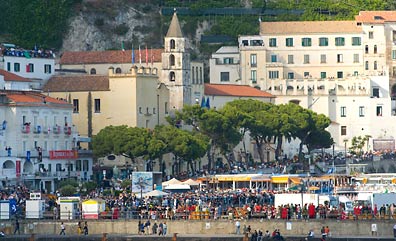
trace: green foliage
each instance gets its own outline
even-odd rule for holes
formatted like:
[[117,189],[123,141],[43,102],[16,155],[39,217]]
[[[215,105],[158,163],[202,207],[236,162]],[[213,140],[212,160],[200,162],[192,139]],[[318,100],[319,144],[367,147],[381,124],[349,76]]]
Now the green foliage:
[[95,182],[89,181],[91,182],[84,182],[82,187],[85,189],[86,189],[86,193],[90,193],[92,191],[96,189],[97,185]]
[[369,138],[372,136],[367,135],[365,136],[354,136],[351,141],[351,146],[349,149],[351,153],[359,156],[360,157],[363,153],[364,152],[363,149],[364,148],[367,143],[368,145]]
[[61,188],[65,186],[71,186],[76,187],[78,186],[78,182],[76,180],[72,179],[68,179],[60,181],[59,185],[57,185]]
[[125,190],[126,189],[130,186],[131,186],[131,180],[125,179],[127,180],[123,180],[121,183],[121,188]]
[[129,26],[125,24],[121,24],[117,26],[113,29],[113,31],[114,33],[121,36],[126,34],[129,30]]
[[67,185],[63,186],[61,189],[60,187],[60,192],[62,196],[71,196],[75,194],[76,192],[76,187],[72,185]]

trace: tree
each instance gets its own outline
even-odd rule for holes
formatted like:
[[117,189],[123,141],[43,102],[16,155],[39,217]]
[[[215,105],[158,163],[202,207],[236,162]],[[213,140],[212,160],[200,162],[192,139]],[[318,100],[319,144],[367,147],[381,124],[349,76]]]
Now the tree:
[[306,140],[306,144],[309,154],[313,149],[330,148],[334,143],[334,141],[329,132],[323,129],[321,130],[315,130],[311,132],[308,136]]
[[368,145],[368,141],[371,136],[370,135],[366,135],[364,136],[356,136],[352,138],[351,143],[351,147],[348,149],[352,152],[351,153],[356,155],[359,157],[361,157],[363,154],[363,149],[365,146],[367,142]]

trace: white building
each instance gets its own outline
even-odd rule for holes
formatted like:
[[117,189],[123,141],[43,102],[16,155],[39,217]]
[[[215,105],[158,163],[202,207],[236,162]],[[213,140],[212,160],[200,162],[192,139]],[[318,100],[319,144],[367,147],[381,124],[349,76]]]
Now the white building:
[[239,50],[237,46],[224,46],[220,48],[213,54],[209,60],[210,74],[210,82],[213,84],[238,84],[238,81],[241,81],[240,68],[239,62],[240,58]]
[[[72,105],[63,100],[55,99],[35,91],[25,91],[9,89],[4,89],[4,86],[14,86],[8,82],[17,82],[22,78],[11,73],[0,72],[0,87],[4,85],[0,92],[0,162],[1,182],[2,186],[12,185],[23,183],[32,189],[39,189],[48,192],[54,192],[59,181],[67,178],[71,178],[80,181],[90,180],[92,175],[92,156],[90,151],[78,150],[78,144],[79,138],[75,129],[71,124],[72,110]],[[23,88],[22,83],[19,87]]]

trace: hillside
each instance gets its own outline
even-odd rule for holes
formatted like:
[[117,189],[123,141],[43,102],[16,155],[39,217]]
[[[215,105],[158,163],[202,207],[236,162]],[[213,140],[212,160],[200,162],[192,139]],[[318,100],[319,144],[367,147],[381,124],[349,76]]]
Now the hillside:
[[[395,9],[396,3],[392,0],[285,0],[65,0],[61,1],[39,0],[0,0],[1,7],[8,10],[0,12],[0,41],[12,42],[25,48],[32,48],[36,45],[61,51],[68,50],[98,50],[130,48],[140,45],[154,48],[163,47],[163,37],[166,33],[174,7],[177,10],[184,34],[188,37],[193,58],[206,59],[209,54],[223,44],[236,44],[237,36],[243,34],[258,34],[259,18],[263,21],[346,19],[351,19],[361,10],[374,10]],[[206,38],[207,42],[200,42],[203,34]],[[221,43],[214,45],[213,40]]]

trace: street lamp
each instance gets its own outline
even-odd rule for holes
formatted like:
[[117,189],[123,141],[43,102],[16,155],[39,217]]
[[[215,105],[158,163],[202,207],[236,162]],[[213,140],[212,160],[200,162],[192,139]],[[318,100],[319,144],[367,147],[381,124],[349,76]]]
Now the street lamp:
[[346,161],[347,155],[347,147],[348,139],[345,139],[343,140],[344,144],[344,148],[345,154],[344,155]]

